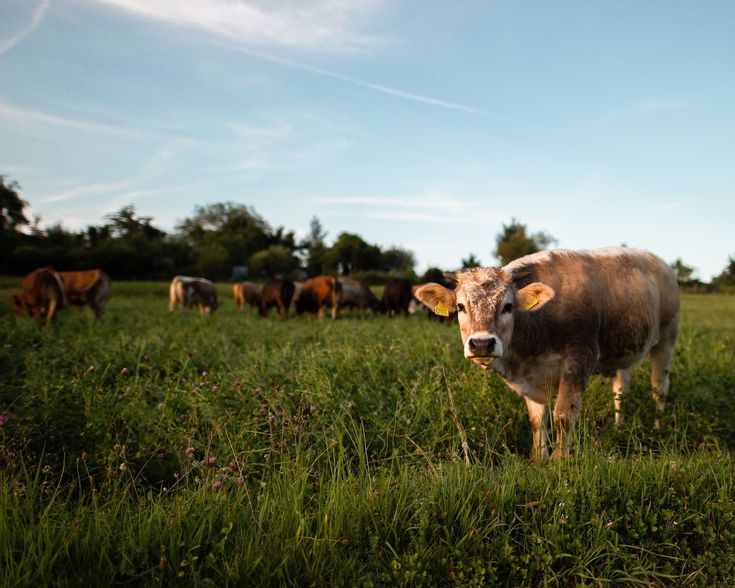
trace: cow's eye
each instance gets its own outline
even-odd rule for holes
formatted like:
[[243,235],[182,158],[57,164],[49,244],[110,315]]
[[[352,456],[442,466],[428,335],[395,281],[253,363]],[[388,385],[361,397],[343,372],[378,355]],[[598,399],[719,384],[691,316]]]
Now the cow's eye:
[[457,311],[459,312],[463,312],[465,311],[465,307],[462,303],[458,303],[457,306]]
[[503,307],[501,313],[502,314],[512,313],[513,307],[512,303],[506,303]]

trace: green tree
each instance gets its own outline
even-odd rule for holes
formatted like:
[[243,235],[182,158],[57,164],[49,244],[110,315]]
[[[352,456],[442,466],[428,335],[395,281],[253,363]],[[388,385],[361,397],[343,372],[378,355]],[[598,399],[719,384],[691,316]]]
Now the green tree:
[[444,280],[443,272],[440,268],[434,267],[429,267],[424,273],[421,278],[421,282],[424,283],[432,282],[441,284]]
[[24,213],[24,209],[28,206],[28,202],[24,200],[20,197],[20,185],[15,181],[6,183],[5,176],[0,175],[0,231],[4,232],[9,231],[16,231],[18,227],[28,225],[29,221]]
[[379,247],[366,243],[359,235],[343,232],[338,237],[334,244],[328,250],[325,257],[327,271],[337,271],[344,276],[355,272],[379,269],[381,258],[381,251]]
[[141,236],[147,239],[156,239],[164,237],[165,233],[152,225],[152,217],[141,217],[136,214],[134,205],[130,204],[121,208],[119,211],[106,215],[106,218],[110,221],[109,224],[101,228],[100,233],[113,238],[129,238],[137,236]]
[[308,276],[312,277],[326,273],[325,265],[328,248],[324,242],[328,234],[323,228],[318,218],[315,216],[311,219],[310,226],[310,232],[299,244],[299,249],[304,252],[304,262],[305,270]]
[[416,262],[413,252],[397,246],[393,246],[381,252],[381,260],[380,264],[385,271],[413,271]]
[[273,232],[267,222],[251,208],[237,203],[228,202],[196,207],[194,216],[186,219],[176,226],[176,237],[192,248],[196,270],[214,279],[221,278],[229,278],[233,265],[247,265],[252,255],[272,244],[287,243],[293,246],[293,233],[285,233],[283,229]]
[[694,268],[684,264],[681,258],[677,258],[671,265],[672,268],[676,274],[679,285],[684,285],[690,282],[692,278],[694,272]]
[[717,289],[725,289],[730,290],[735,284],[735,257],[728,257],[728,264],[718,276],[713,279],[713,286]]
[[299,260],[290,249],[283,245],[272,245],[267,248],[256,253],[249,259],[250,273],[251,278],[263,278],[286,277],[292,276],[299,267]]
[[528,234],[526,226],[513,217],[509,225],[504,224],[502,230],[496,237],[496,247],[492,254],[500,261],[503,266],[516,259],[542,250],[557,241],[549,234],[542,232],[538,232],[532,235]]
[[479,259],[473,254],[475,253],[470,253],[466,259],[461,259],[462,269],[467,269],[475,267],[480,267],[481,263]]

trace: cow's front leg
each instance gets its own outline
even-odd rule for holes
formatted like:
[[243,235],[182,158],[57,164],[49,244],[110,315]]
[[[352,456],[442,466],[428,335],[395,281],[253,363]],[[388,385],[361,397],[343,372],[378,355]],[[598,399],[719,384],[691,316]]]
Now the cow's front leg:
[[586,375],[573,367],[569,367],[564,370],[560,379],[559,390],[553,413],[553,420],[556,434],[555,447],[551,457],[552,460],[567,457],[569,452],[569,444],[573,429],[580,411],[584,391],[586,383]]
[[533,435],[533,445],[530,456],[531,462],[535,465],[541,465],[548,460],[548,455],[546,423],[546,403],[540,403],[528,397],[524,397],[527,405],[528,413]]

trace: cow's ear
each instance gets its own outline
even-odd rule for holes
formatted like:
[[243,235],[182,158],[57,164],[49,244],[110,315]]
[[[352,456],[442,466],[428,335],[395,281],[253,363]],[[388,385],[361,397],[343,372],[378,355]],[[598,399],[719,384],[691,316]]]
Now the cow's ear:
[[414,296],[436,314],[447,316],[451,313],[455,311],[456,303],[455,292],[439,284],[433,283],[428,283],[416,289]]
[[555,296],[555,291],[550,287],[540,282],[534,282],[519,290],[516,295],[517,307],[522,311],[530,311],[534,312],[540,309],[550,300]]

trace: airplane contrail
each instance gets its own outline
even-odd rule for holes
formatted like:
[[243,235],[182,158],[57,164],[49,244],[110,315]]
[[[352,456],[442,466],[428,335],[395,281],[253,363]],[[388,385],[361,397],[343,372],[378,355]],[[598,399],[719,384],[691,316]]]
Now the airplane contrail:
[[49,5],[49,0],[41,0],[41,3],[38,5],[33,13],[30,24],[28,26],[4,41],[0,41],[0,56],[5,53],[31,33],[38,25],[41,21]]

